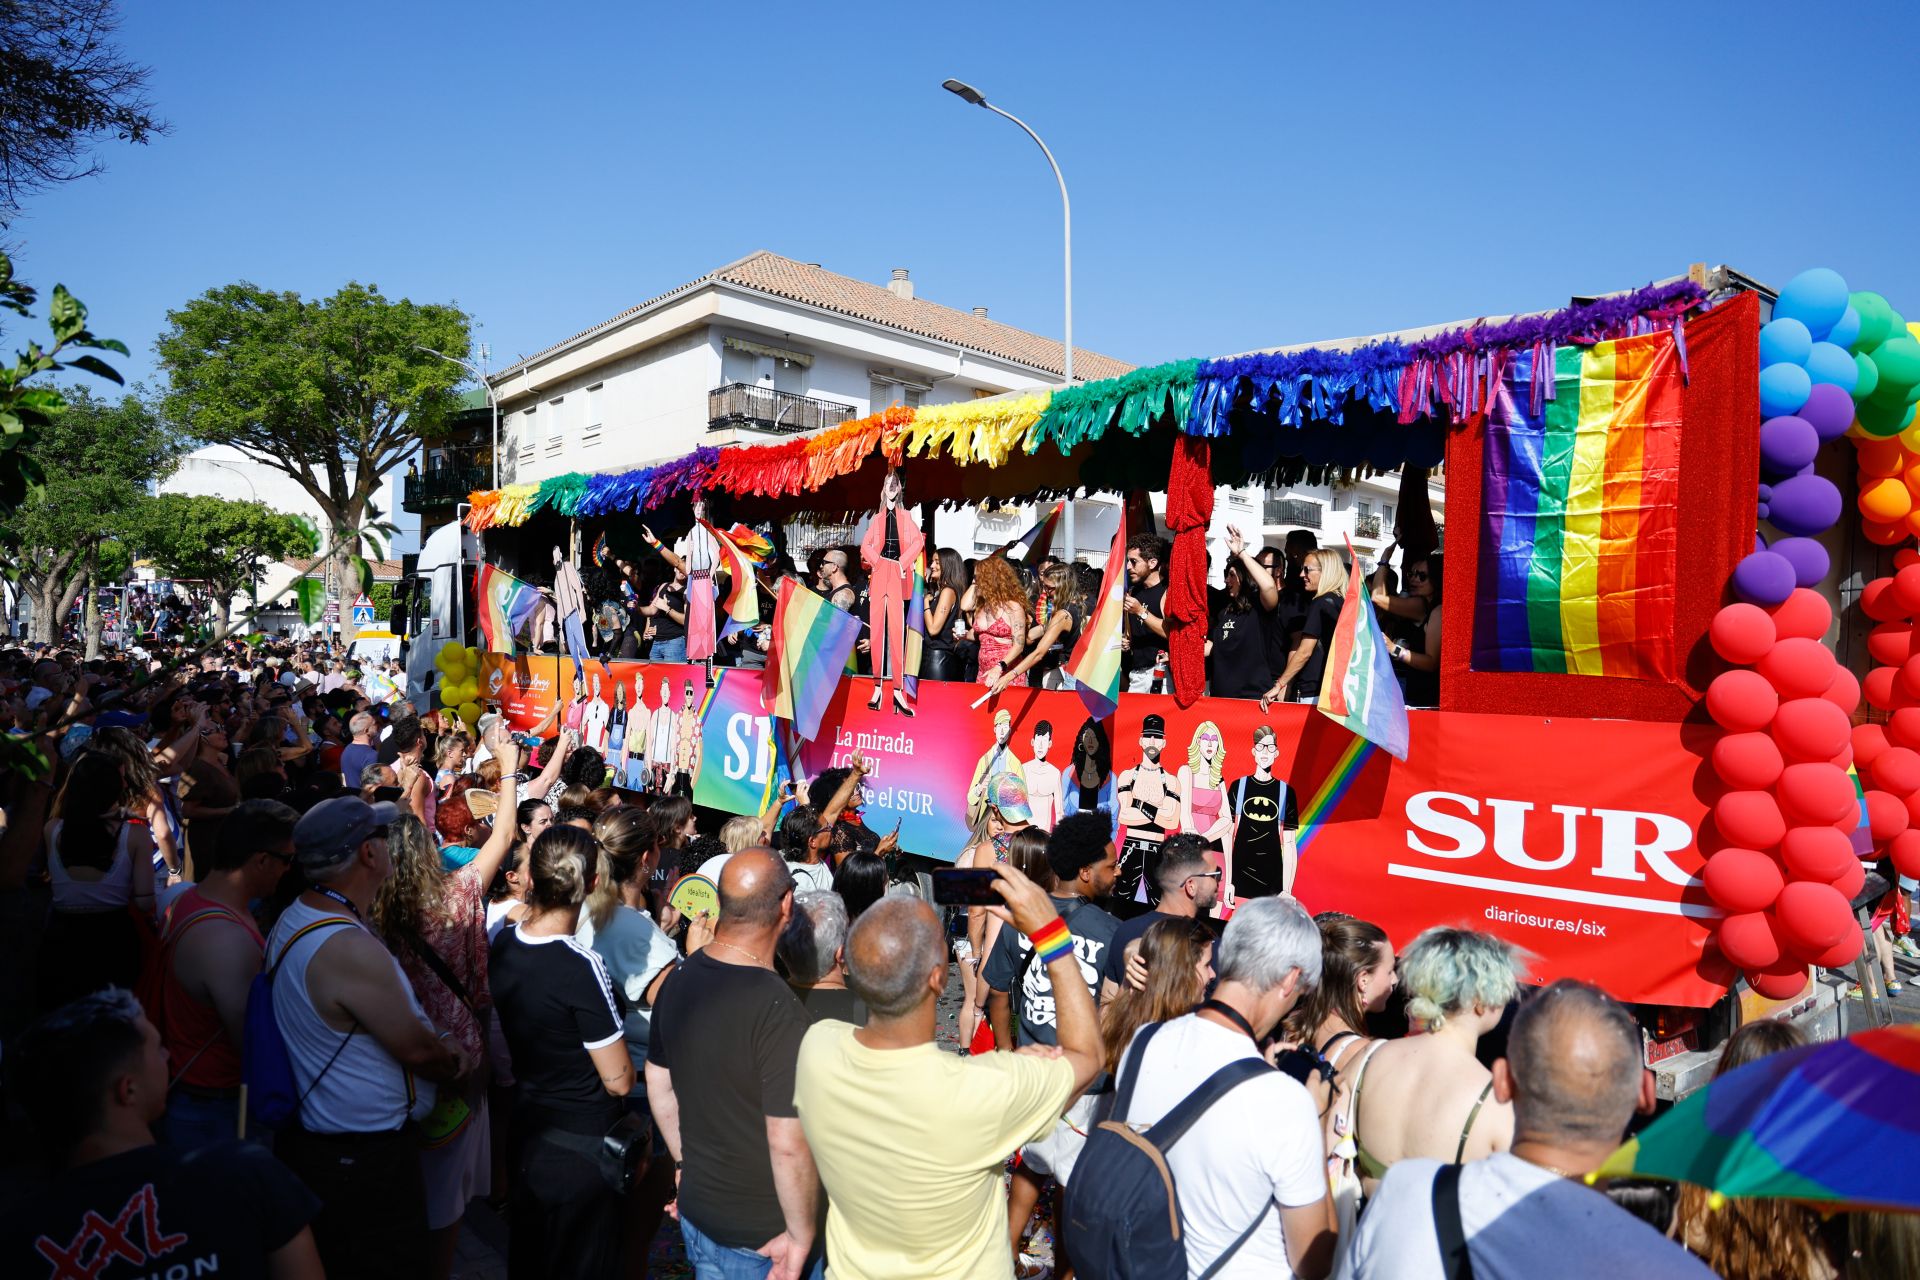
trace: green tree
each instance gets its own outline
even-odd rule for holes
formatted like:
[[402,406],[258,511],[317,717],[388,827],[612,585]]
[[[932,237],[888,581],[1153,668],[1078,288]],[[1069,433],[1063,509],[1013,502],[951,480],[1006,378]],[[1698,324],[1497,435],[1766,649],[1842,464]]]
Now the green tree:
[[[383,475],[443,431],[446,419],[459,405],[453,389],[465,375],[458,367],[420,350],[463,351],[469,346],[469,318],[455,306],[387,300],[375,286],[350,283],[329,298],[310,301],[243,282],[215,289],[173,312],[156,348],[171,381],[165,404],[168,416],[197,440],[229,444],[296,480],[324,513],[322,539],[343,592],[358,579],[351,559],[369,549],[377,559],[383,549],[367,535],[387,532],[373,503]],[[343,639],[351,640],[352,627],[342,608]]]
[[137,554],[152,561],[164,576],[204,584],[213,607],[215,640],[224,639],[231,627],[231,600],[257,587],[261,574],[259,561],[293,555],[313,555],[318,549],[300,520],[255,501],[235,501],[213,495],[163,494],[143,502],[132,515],[127,535]]
[[125,531],[147,498],[148,485],[170,473],[180,447],[151,404],[131,393],[116,402],[98,399],[83,389],[67,391],[65,407],[42,427],[23,459],[46,478],[12,513],[0,534],[0,554],[33,609],[31,639],[51,643],[90,575],[99,576],[101,543]]

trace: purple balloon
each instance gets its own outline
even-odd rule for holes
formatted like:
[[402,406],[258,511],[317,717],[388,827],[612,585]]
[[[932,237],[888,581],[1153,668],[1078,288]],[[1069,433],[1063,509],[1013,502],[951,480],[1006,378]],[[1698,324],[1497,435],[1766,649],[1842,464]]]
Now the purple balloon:
[[1758,519],[1764,521],[1769,518],[1771,511],[1770,502],[1763,500],[1757,504],[1756,515]]
[[1755,538],[1755,552],[1765,551],[1769,547],[1763,535],[1756,531]]
[[1806,537],[1790,537],[1777,540],[1771,548],[1772,553],[1785,558],[1794,568],[1796,585],[1803,587],[1815,587],[1827,579],[1831,566],[1829,553],[1821,543]]
[[1772,494],[1772,486],[1762,482],[1758,487],[1758,500],[1763,503],[1770,501]]
[[1827,382],[1814,385],[1806,401],[1794,416],[1811,425],[1823,442],[1841,437],[1853,423],[1855,409],[1854,400],[1840,387]]
[[1782,416],[1763,423],[1760,430],[1760,447],[1763,470],[1777,475],[1789,475],[1814,462],[1822,439],[1814,428],[1800,417]]
[[1733,589],[1736,596],[1748,603],[1764,606],[1779,605],[1790,596],[1796,585],[1795,569],[1787,559],[1770,550],[1758,551],[1739,562],[1733,573]]
[[1790,536],[1815,536],[1833,526],[1840,518],[1843,504],[1839,490],[1830,480],[1816,474],[1804,474],[1775,484],[1768,518],[1775,528]]

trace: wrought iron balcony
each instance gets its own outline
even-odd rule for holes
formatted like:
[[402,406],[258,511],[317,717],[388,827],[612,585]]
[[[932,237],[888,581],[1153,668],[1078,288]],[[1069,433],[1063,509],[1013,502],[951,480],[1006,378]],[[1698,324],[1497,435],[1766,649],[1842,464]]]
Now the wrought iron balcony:
[[448,450],[431,460],[425,472],[403,476],[401,491],[401,505],[406,511],[417,514],[463,502],[476,490],[491,488],[492,482],[491,468],[486,464],[484,450]]
[[837,425],[855,417],[855,409],[850,405],[815,399],[758,385],[735,382],[713,389],[709,394],[709,430],[741,428],[780,434],[809,432]]
[[1296,498],[1277,498],[1269,496],[1264,501],[1264,523],[1268,525],[1285,525],[1317,530],[1322,529],[1324,507],[1320,504],[1309,500]]

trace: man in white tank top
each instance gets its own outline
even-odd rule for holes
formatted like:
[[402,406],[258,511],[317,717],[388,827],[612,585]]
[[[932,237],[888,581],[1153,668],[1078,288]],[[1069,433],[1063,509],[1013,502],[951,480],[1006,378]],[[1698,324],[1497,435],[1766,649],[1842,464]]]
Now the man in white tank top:
[[276,1152],[323,1201],[313,1228],[328,1274],[361,1277],[411,1277],[427,1273],[429,1259],[425,1194],[411,1119],[432,1107],[433,1082],[454,1081],[474,1068],[459,1047],[427,1022],[395,958],[365,924],[378,887],[393,873],[386,828],[401,812],[391,803],[371,804],[352,796],[328,800],[312,808],[294,828],[295,866],[314,886],[287,908],[268,939],[265,962],[274,973],[274,1013],[303,1099],[296,1118],[277,1137]]

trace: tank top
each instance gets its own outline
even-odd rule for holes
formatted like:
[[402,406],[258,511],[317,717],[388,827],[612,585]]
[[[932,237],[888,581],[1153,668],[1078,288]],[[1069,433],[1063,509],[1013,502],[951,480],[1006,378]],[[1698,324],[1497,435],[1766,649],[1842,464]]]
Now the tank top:
[[[197,886],[190,886],[171,904],[163,933],[166,939],[164,987],[159,1028],[180,1083],[204,1089],[229,1089],[241,1084],[241,1060],[238,1047],[231,1042],[215,1008],[194,997],[177,981],[175,957],[179,940],[187,930],[229,927],[236,923],[244,927],[258,948],[265,943],[252,919],[204,896]],[[317,941],[318,933],[308,940]]]
[[113,858],[106,872],[97,879],[74,879],[65,867],[57,849],[64,820],[54,819],[46,826],[47,860],[54,911],[80,914],[104,912],[123,909],[131,904],[133,891],[128,844],[130,828],[124,818],[119,826]]
[[[274,981],[274,1019],[285,1041],[298,1090],[306,1095],[298,1124],[312,1133],[364,1133],[397,1131],[410,1116],[432,1107],[432,1084],[414,1079],[363,1026],[347,1037],[326,1023],[314,1007],[307,985],[308,965],[327,940],[344,928],[365,928],[343,911],[318,909],[297,898],[283,913],[268,939],[266,966],[281,965]],[[399,963],[389,958],[395,977],[415,1015],[427,1021]],[[302,936],[281,961],[289,940],[306,925],[332,920],[344,921]]]
[[[929,649],[940,650],[947,650],[952,648],[954,642],[953,631],[955,620],[959,613],[957,593],[953,603],[948,609],[945,617],[940,627],[928,635],[926,643]],[[937,587],[931,589],[929,597],[929,609],[938,602],[939,595],[947,588]]]

